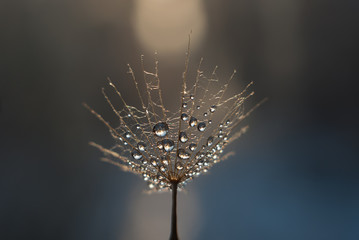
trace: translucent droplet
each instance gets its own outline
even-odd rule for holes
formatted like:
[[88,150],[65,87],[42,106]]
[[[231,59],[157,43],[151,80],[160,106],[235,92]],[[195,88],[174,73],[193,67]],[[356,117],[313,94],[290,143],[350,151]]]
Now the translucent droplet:
[[219,133],[218,136],[218,138],[223,138],[224,137],[223,133]]
[[200,108],[199,104],[196,108],[198,111]]
[[136,150],[134,150],[131,154],[134,159],[136,160],[140,160],[142,158],[142,154]]
[[206,112],[202,114],[204,115],[202,116],[207,117],[208,115],[208,113]]
[[174,147],[174,142],[172,140],[168,139],[164,139],[162,142],[163,146],[163,148],[166,152],[170,152]]
[[151,160],[150,161],[153,166],[157,166],[157,162],[155,158],[151,158]]
[[190,126],[193,127],[197,125],[197,119],[195,117],[191,117],[189,123]]
[[201,132],[205,130],[206,128],[206,124],[204,122],[200,122],[202,123],[199,123],[197,127],[200,132],[201,130]]
[[189,149],[192,151],[194,151],[197,147],[197,145],[193,143],[189,145]]
[[190,99],[193,100],[194,100],[194,95],[190,95]]
[[184,102],[182,105],[183,108],[187,108],[188,104]]
[[223,139],[225,141],[229,140],[228,139],[228,136],[226,134]]
[[128,145],[128,143],[127,142],[123,142],[124,145]]
[[138,125],[136,125],[136,129],[139,130],[140,128],[140,126]]
[[162,141],[158,141],[157,144],[157,148],[161,150],[163,149],[163,145]]
[[210,112],[213,113],[214,113],[217,107],[214,105],[210,107]]
[[181,163],[177,163],[176,169],[177,168],[178,170],[182,170],[183,168],[183,164]]
[[137,144],[137,148],[141,151],[145,151],[146,149],[146,144],[142,142],[140,142]]
[[163,159],[165,160],[162,160],[162,164],[166,165],[167,167],[169,163],[167,159]]
[[155,185],[153,183],[149,183],[148,187],[151,189],[155,188]]
[[219,127],[222,128],[223,126],[222,122],[220,125],[219,123]]
[[147,164],[148,163],[146,159],[143,159],[142,162],[143,164]]
[[130,132],[126,132],[125,135],[126,138],[131,138],[131,136]]
[[212,120],[208,120],[208,123],[211,124],[212,124]]
[[184,114],[181,114],[181,118],[183,121],[187,121],[188,119],[188,115],[186,113],[182,113]]
[[181,159],[188,159],[190,156],[189,152],[188,154],[184,149],[179,149],[178,152],[178,157]]
[[181,142],[184,143],[188,141],[188,138],[186,133],[184,132],[180,132],[179,137]]
[[161,123],[157,123],[153,128],[153,132],[156,133],[154,134],[160,137],[164,137],[168,132],[169,129],[167,123],[163,122],[159,122]]
[[230,120],[229,119],[226,121],[226,125],[230,124]]
[[126,115],[129,117],[131,117],[131,114],[129,113]]
[[211,146],[213,143],[214,138],[211,136],[207,139],[207,146]]

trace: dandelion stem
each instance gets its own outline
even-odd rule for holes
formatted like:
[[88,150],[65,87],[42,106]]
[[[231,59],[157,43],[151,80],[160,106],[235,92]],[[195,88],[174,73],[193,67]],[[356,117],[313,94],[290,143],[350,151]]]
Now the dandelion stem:
[[171,231],[169,240],[178,240],[177,225],[177,188],[178,182],[176,181],[174,182],[172,182],[172,208],[171,225]]

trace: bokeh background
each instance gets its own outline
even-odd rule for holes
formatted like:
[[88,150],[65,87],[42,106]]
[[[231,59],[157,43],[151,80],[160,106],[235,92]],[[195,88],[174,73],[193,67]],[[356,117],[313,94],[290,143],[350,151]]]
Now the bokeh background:
[[100,161],[101,153],[87,144],[91,139],[108,147],[113,144],[105,127],[80,104],[86,102],[104,115],[106,119],[114,119],[100,92],[108,76],[118,83],[127,100],[134,101],[134,92],[125,64],[130,63],[138,74],[140,70],[140,54],[146,54],[145,67],[153,68],[153,52],[158,49],[161,76],[166,102],[174,105],[183,67],[188,33],[192,30],[192,47],[191,68],[196,67],[200,57],[206,58],[202,69],[209,72],[215,65],[219,66],[219,76],[225,81],[236,68],[239,73],[233,84],[238,88],[251,81],[255,81],[253,103],[267,97],[270,99],[247,120],[251,127],[249,133],[230,148],[238,153],[226,161],[214,167],[209,174],[199,177],[189,185],[187,193],[179,193],[179,232],[181,239],[302,240],[359,240],[359,195],[358,86],[359,1],[309,0],[101,0],[0,0],[0,63],[1,93],[0,124],[0,239],[105,240],[167,239],[169,233],[170,197],[169,193],[150,195],[143,194],[145,183],[139,178]]

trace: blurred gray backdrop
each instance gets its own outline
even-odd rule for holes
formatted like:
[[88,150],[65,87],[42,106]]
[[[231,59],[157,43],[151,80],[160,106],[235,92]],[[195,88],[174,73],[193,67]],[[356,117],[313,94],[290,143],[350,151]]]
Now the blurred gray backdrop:
[[145,195],[145,183],[139,178],[100,161],[101,153],[87,144],[93,141],[110,147],[113,143],[104,126],[81,105],[85,101],[111,121],[115,119],[101,95],[101,87],[106,84],[106,76],[117,81],[128,102],[136,102],[126,64],[130,63],[141,79],[140,55],[145,53],[145,66],[152,69],[155,51],[159,54],[161,79],[166,101],[170,105],[176,104],[183,68],[188,34],[192,29],[192,45],[191,68],[195,69],[201,57],[205,58],[203,70],[210,72],[216,64],[220,78],[226,80],[235,68],[239,73],[233,85],[238,88],[254,80],[256,93],[253,103],[266,97],[270,100],[246,120],[251,130],[230,149],[237,151],[235,156],[213,168],[211,172],[193,181],[186,192],[179,195],[179,232],[181,239],[304,240],[359,240],[359,192],[358,89],[359,3],[353,0],[234,0],[228,1],[196,0],[0,0],[0,159],[0,239],[33,239],[72,240],[167,239],[169,232],[170,194]]

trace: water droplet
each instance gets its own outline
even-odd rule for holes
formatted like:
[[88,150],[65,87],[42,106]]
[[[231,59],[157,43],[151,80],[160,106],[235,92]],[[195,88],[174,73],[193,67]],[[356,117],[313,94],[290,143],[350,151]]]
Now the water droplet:
[[182,170],[183,168],[183,164],[181,163],[177,163],[176,169],[177,168],[178,170]]
[[198,111],[200,108],[199,104],[196,108]]
[[163,145],[162,141],[158,141],[157,144],[157,148],[161,150],[163,149]]
[[139,124],[138,126],[137,124],[136,129],[139,130],[140,128]]
[[188,154],[184,149],[179,149],[178,152],[178,157],[181,159],[188,159],[190,156],[189,152]]
[[169,163],[167,159],[163,159],[165,160],[162,160],[162,164],[168,166]]
[[226,121],[226,125],[230,124],[230,120],[229,119]]
[[127,117],[131,117],[131,114],[129,113],[128,112]]
[[229,140],[228,139],[228,136],[226,134],[223,139],[225,141]]
[[127,142],[123,142],[124,145],[128,145],[128,143]]
[[166,171],[166,168],[163,166],[161,166],[160,169],[163,173],[164,172]]
[[219,123],[219,127],[222,128],[223,126],[222,122],[220,125]]
[[218,136],[218,138],[223,138],[225,136],[221,133],[219,133]]
[[179,137],[181,142],[184,143],[188,141],[188,138],[186,133],[184,132],[180,132]]
[[140,142],[137,144],[137,148],[141,151],[145,151],[146,149],[146,144],[142,142]]
[[192,144],[189,145],[189,149],[192,151],[194,151],[197,147],[197,145],[192,143]]
[[214,113],[217,107],[214,105],[210,107],[210,112],[213,113]]
[[204,115],[202,116],[207,117],[208,115],[208,113],[206,112],[202,114]]
[[153,166],[157,166],[157,162],[155,158],[151,158],[151,160],[150,161]]
[[125,137],[129,139],[130,137],[131,139],[131,136],[130,132],[126,132],[125,135]]
[[189,123],[190,126],[193,127],[197,125],[197,119],[195,117],[191,117]]
[[207,146],[211,146],[213,143],[214,138],[211,136],[207,139]]
[[184,102],[182,105],[183,108],[187,108],[188,104]]
[[134,159],[136,160],[140,160],[142,157],[141,153],[136,150],[134,150],[131,154]]
[[163,148],[166,152],[170,152],[174,147],[174,142],[172,140],[168,139],[164,139],[162,142],[163,146]]
[[181,114],[181,118],[183,121],[187,121],[188,119],[188,115],[186,113],[182,113],[184,114]]
[[143,164],[147,164],[148,163],[146,159],[143,159],[142,162]]
[[153,132],[156,133],[154,134],[160,137],[164,137],[168,132],[169,129],[167,123],[163,122],[159,122],[161,123],[157,123],[153,128]]
[[212,120],[208,120],[208,123],[211,124],[212,124]]
[[193,100],[194,100],[194,95],[190,95],[190,99]]
[[122,141],[123,141],[122,137],[118,137],[119,140]]
[[206,126],[207,125],[203,122],[202,122],[198,124],[198,130],[202,132],[203,131],[205,130]]
[[155,188],[155,185],[153,183],[149,183],[148,187],[151,189]]

